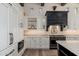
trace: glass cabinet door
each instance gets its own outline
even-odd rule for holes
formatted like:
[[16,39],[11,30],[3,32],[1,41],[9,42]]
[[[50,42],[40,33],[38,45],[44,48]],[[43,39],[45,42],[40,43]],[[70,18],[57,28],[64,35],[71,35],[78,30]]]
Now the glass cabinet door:
[[28,29],[37,29],[37,18],[28,18]]

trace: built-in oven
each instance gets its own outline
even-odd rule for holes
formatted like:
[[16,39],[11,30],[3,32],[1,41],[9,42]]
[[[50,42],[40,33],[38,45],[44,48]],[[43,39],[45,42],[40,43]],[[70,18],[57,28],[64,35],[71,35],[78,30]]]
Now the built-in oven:
[[51,35],[50,38],[50,49],[54,49],[55,48],[56,49],[57,48],[57,44],[56,41],[62,41],[66,40],[66,37],[63,35]]
[[18,45],[18,54],[24,47],[24,40],[23,40],[19,42]]
[[50,39],[50,49],[54,49],[57,48],[57,45],[55,37],[51,36]]

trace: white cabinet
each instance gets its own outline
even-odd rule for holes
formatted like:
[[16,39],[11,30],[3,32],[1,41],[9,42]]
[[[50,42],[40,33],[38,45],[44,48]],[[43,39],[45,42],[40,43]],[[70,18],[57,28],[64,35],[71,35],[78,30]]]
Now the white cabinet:
[[27,48],[32,49],[49,49],[49,37],[46,37],[40,36],[38,37],[29,37],[25,38],[26,44],[26,49],[29,49]]
[[[1,54],[0,55],[4,55],[5,53],[8,54],[8,53],[12,53],[13,52],[14,53],[15,50],[14,49],[15,47],[12,49],[12,47],[10,48],[10,46],[12,46],[15,42],[19,41],[19,39],[23,39],[22,35],[23,35],[23,29],[20,29],[18,26],[19,25],[19,18],[21,18],[22,19],[23,18],[23,15],[20,15],[20,12],[21,12],[21,14],[22,14],[22,10],[19,9],[17,9],[18,6],[16,6],[15,4],[11,4],[10,3],[8,4],[8,3],[5,3],[5,4],[0,4],[0,52]],[[13,38],[15,39],[13,40],[13,44],[10,45],[9,46],[10,42],[12,41],[10,40],[10,35],[8,34],[13,33]],[[4,51],[7,51],[4,53]],[[18,12],[18,10],[20,11]],[[11,49],[10,51],[9,49]],[[19,38],[19,37],[21,37]],[[3,50],[5,50],[3,51]],[[19,4],[18,4],[19,5]],[[20,15],[20,16],[19,15]],[[18,35],[19,34],[19,35]],[[17,48],[16,48],[17,49]],[[8,49],[8,50],[7,50]],[[6,53],[7,52],[7,53]]]
[[36,41],[33,37],[30,42],[30,48],[33,49],[36,47],[36,42],[35,44]]
[[40,47],[39,44],[40,43],[39,40],[41,38],[37,37],[32,37],[31,42],[31,49],[36,49]]
[[32,29],[42,30],[46,30],[46,21],[45,17],[40,16],[36,17],[31,16],[27,16],[27,18],[26,16],[24,22],[25,20],[24,25],[25,23],[24,27],[25,25],[25,29],[27,29],[27,30],[31,28]]
[[42,18],[40,17],[38,18],[37,19],[37,29],[40,30],[46,30],[46,20],[43,16]]
[[25,44],[26,48],[31,48],[31,39],[33,38],[29,37],[26,37],[25,40]]
[[40,40],[40,48],[47,49],[49,49],[49,45],[50,43],[49,44],[50,40],[49,42],[49,37],[42,37]]
[[13,5],[10,5],[9,8],[9,33],[13,33],[14,39],[14,44],[17,40],[17,30],[18,32],[17,27],[17,15],[18,17],[17,12]]
[[9,37],[8,34],[9,36],[8,29],[8,7],[4,6],[6,5],[0,4],[0,51],[8,47],[8,42],[7,42],[9,38],[7,37]]
[[21,26],[23,18],[23,10],[19,10],[22,8],[17,4],[12,4],[10,5],[9,6],[9,33],[13,33],[14,37],[14,42],[18,42],[22,40],[23,40],[23,28],[21,28],[22,24]]
[[78,8],[74,7],[70,7],[72,8],[69,8],[68,17],[68,28],[71,29],[78,30],[79,28],[79,22],[78,24],[79,20],[79,8],[77,7]]
[[[18,12],[17,17],[17,34],[18,36],[17,37],[18,41],[17,39],[18,42],[24,39],[23,36],[24,32],[23,31],[24,25],[23,21],[24,23],[24,17],[23,13],[24,11],[22,7],[19,5],[17,3],[15,8],[17,8],[17,14]],[[16,13],[15,12],[15,14],[16,14]]]

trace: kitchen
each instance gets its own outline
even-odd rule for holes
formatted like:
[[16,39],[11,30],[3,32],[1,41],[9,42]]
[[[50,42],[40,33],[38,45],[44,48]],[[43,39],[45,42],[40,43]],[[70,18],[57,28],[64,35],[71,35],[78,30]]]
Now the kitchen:
[[79,15],[79,4],[77,3],[0,3],[0,56],[78,56],[79,54],[79,46],[78,48],[79,42],[79,28],[78,24],[79,25],[78,21]]

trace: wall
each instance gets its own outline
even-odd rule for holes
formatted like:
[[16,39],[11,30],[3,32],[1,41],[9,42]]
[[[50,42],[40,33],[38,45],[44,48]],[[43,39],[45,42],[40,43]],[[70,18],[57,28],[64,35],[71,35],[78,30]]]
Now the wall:
[[[30,17],[36,17],[38,19],[39,22],[38,23],[39,24],[38,27],[40,27],[42,23],[41,23],[42,20],[46,20],[46,16],[45,16],[46,11],[53,11],[52,6],[55,6],[55,5],[59,7],[57,7],[56,11],[64,11],[67,10],[67,8],[69,8],[69,13],[68,13],[68,27],[69,29],[79,29],[77,26],[77,25],[79,25],[78,23],[78,14],[79,14],[79,4],[70,4],[71,3],[67,4],[65,6],[60,6],[60,4],[57,3],[45,3],[45,6],[41,7],[39,3],[27,3],[27,4],[25,4],[25,12],[26,12],[26,18],[25,19],[27,19],[30,16]],[[76,21],[76,26],[74,26]],[[78,10],[75,9],[78,8]],[[45,23],[46,21],[44,22]],[[76,12],[76,11],[78,11]],[[77,14],[76,14],[77,13]]]

